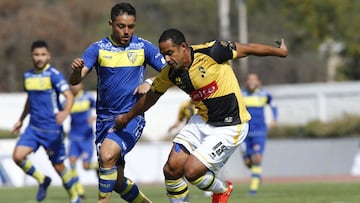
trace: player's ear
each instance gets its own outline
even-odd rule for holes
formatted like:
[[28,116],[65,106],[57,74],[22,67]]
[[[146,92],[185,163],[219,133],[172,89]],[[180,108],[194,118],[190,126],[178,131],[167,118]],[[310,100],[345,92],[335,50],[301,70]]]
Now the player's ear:
[[183,48],[187,48],[188,46],[186,42],[182,42],[180,46]]
[[113,23],[112,20],[109,20],[108,22],[109,26],[112,26]]

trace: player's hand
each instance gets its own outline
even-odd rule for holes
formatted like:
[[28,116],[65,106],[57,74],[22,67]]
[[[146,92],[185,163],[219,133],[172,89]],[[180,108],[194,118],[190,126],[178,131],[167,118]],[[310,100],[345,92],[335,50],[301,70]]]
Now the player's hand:
[[120,114],[122,115],[119,115],[116,117],[114,129],[116,130],[120,130],[125,128],[127,125],[129,121],[126,118],[124,114]]
[[65,120],[68,115],[68,113],[64,111],[61,111],[57,113],[56,116],[56,123],[60,125],[61,125],[63,124]]
[[72,61],[71,66],[71,68],[76,71],[77,71],[81,70],[84,66],[84,60],[80,58],[76,58]]
[[149,83],[145,82],[144,82],[137,87],[136,88],[133,93],[133,95],[138,94],[146,94],[150,89],[151,85]]
[[282,38],[281,41],[277,40],[275,40],[276,44],[280,46],[278,47],[282,50],[282,54],[281,57],[286,57],[288,55],[288,51],[284,38]]
[[277,127],[277,122],[275,121],[271,121],[269,125],[269,129],[271,129]]
[[12,132],[16,135],[18,135],[20,133],[20,129],[21,129],[23,122],[22,124],[22,120],[21,122],[20,120],[15,123],[15,124]]

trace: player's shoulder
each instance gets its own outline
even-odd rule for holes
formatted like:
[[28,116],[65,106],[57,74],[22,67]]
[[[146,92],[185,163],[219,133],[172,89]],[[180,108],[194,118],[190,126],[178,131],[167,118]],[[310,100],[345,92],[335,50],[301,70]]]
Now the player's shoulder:
[[112,44],[110,39],[109,37],[105,37],[101,39],[96,41],[89,45],[91,46],[88,47],[93,48],[103,48]]
[[155,49],[153,48],[157,49],[157,47],[151,42],[139,36],[135,35],[133,35],[132,38],[131,43],[129,45],[130,48],[133,49],[146,49],[150,48]]
[[230,41],[213,40],[202,44],[196,45],[194,45],[190,46],[194,49],[194,53],[201,53],[206,55],[210,57],[220,64],[233,58],[234,54],[233,51],[236,50],[236,46],[234,42]]
[[209,41],[201,44],[197,44],[191,45],[192,49],[195,51],[203,49],[207,49],[212,47],[216,44],[217,40],[211,40],[213,41]]
[[63,75],[63,73],[57,69],[57,68],[52,65],[50,65],[50,66],[47,70],[46,68],[46,72],[48,72],[52,75]]
[[137,42],[142,42],[151,44],[153,43],[148,40],[137,35],[133,35],[133,40]]
[[266,88],[262,87],[260,87],[259,90],[261,93],[266,94],[270,94],[270,93]]
[[212,40],[201,44],[191,45],[191,46],[194,50],[194,51],[202,49],[210,48],[214,49],[219,48],[225,48],[236,49],[235,45],[233,41],[232,41],[214,40]]

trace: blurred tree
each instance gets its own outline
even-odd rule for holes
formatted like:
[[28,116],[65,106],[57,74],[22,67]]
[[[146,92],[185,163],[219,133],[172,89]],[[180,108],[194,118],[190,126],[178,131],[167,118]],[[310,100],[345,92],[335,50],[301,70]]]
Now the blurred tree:
[[[270,57],[266,58],[248,57],[250,72],[257,72],[263,79],[263,84],[313,82],[326,81],[326,59],[320,57],[318,49],[327,39],[331,39],[344,45],[344,50],[340,53],[344,60],[344,65],[338,69],[337,78],[343,80],[360,80],[360,36],[358,32],[360,27],[359,20],[360,1],[352,0],[319,0],[315,1],[305,0],[274,0],[270,1],[256,0],[244,0],[247,5],[249,42],[258,42],[276,45],[272,41],[283,37],[287,40],[290,55],[284,60]],[[52,62],[67,75],[71,61],[74,57],[78,57],[89,44],[105,36],[109,35],[111,30],[108,26],[109,15],[112,5],[119,1],[77,0],[65,0],[61,1],[47,0],[28,1],[24,0],[0,0],[0,67],[0,92],[22,91],[22,73],[32,66],[29,54],[29,46],[33,40],[42,39],[48,41],[53,57]],[[218,5],[216,0],[154,0],[150,1],[136,0],[124,0],[131,3],[137,8],[137,26],[136,34],[147,39],[156,44],[159,36],[164,29],[171,27],[180,28],[186,35],[190,43],[199,43],[219,38],[219,26]],[[230,0],[230,40],[238,40],[238,17],[236,0]],[[93,79],[86,81],[88,88],[94,89],[96,84],[95,73]],[[235,70],[240,80],[242,72],[237,69]],[[147,75],[154,75],[150,68]]]
[[[269,23],[264,24],[271,26],[275,29],[283,30],[287,31],[287,37],[289,41],[291,53],[298,55],[303,55],[303,53],[319,49],[320,46],[329,41],[333,41],[337,44],[341,44],[343,49],[340,50],[338,54],[344,57],[345,61],[343,67],[338,67],[338,71],[336,77],[339,80],[360,80],[360,72],[359,68],[360,62],[360,36],[358,33],[360,26],[359,22],[360,18],[359,12],[360,10],[360,1],[352,0],[319,0],[315,1],[305,0],[277,0],[269,1],[254,0],[248,1],[250,10],[257,11],[261,10],[263,14],[259,14],[255,17],[266,19]],[[272,20],[264,17],[270,12],[274,14],[271,16]]]

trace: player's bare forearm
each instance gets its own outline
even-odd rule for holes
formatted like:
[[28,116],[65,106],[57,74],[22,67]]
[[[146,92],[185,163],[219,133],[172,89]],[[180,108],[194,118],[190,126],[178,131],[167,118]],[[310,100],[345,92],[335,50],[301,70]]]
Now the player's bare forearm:
[[19,121],[20,121],[22,122],[26,117],[30,111],[30,105],[29,98],[27,98],[26,103],[25,103],[23,111],[19,119]]
[[69,82],[71,85],[75,85],[80,83],[82,79],[81,74],[81,70],[73,70],[69,78]]
[[17,135],[18,133],[19,135],[23,122],[23,121],[29,113],[30,111],[30,106],[29,99],[28,96],[24,106],[23,112],[21,114],[19,119],[15,124],[13,128],[12,132]]
[[69,90],[67,90],[63,92],[63,94],[66,99],[64,107],[64,109],[57,114],[56,117],[56,121],[58,124],[62,124],[68,115],[70,114],[72,106],[74,102],[74,97],[71,91]]
[[89,69],[84,66],[85,64],[84,60],[80,58],[75,58],[77,59],[74,59],[71,65],[72,71],[72,72],[69,79],[70,84],[73,85],[79,84],[82,80],[87,74]]
[[70,112],[75,100],[74,97],[74,96],[70,90],[67,90],[63,92],[63,94],[66,99],[65,105],[63,110],[68,113],[70,114]]
[[246,44],[236,43],[238,57],[244,57],[249,55],[262,56],[272,56],[285,57],[289,54],[288,53],[287,47],[283,38],[281,41],[280,47],[271,46],[263,44],[253,43]]

